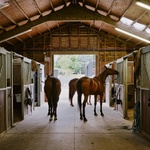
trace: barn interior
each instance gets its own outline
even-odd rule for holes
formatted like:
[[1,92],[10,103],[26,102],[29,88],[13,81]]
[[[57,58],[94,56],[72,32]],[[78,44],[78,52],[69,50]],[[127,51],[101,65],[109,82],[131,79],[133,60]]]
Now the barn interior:
[[[14,68],[21,69],[17,67],[21,64],[15,61],[15,58],[26,57],[44,65],[45,69],[45,75],[50,74],[54,72],[54,55],[61,55],[92,54],[96,56],[96,68],[95,73],[97,74],[103,70],[105,64],[111,63],[114,68],[114,61],[118,60],[117,65],[120,72],[123,70],[123,62],[119,61],[120,58],[127,59],[129,74],[128,86],[127,89],[129,101],[129,107],[131,107],[127,113],[128,119],[133,121],[134,93],[134,82],[133,71],[134,64],[133,62],[135,58],[134,52],[138,52],[142,48],[149,46],[150,42],[150,0],[0,0],[0,46],[6,49],[7,51],[16,53],[14,56]],[[16,74],[14,73],[14,90],[15,94],[20,94],[21,82],[21,74],[16,78]],[[20,103],[16,103],[15,107],[20,108],[13,112],[20,115],[15,117],[16,122],[22,120],[22,112]],[[120,105],[116,108],[124,118],[124,113]],[[16,79],[20,79],[18,88],[18,80],[15,82]],[[147,129],[148,134],[150,134],[150,130]],[[109,101],[108,104],[113,103]],[[148,106],[146,102],[145,107]],[[147,126],[149,122],[147,120]],[[123,78],[121,82],[123,83]]]
[[20,0],[1,0],[0,7],[0,46],[5,48],[9,51],[13,51],[32,59],[43,62],[45,57],[49,57],[51,51],[60,51],[64,53],[69,51],[70,53],[77,52],[96,51],[100,52],[101,57],[101,61],[110,62],[116,59],[142,47],[146,46],[150,43],[149,38],[150,31],[149,24],[149,17],[150,13],[149,10],[139,6],[140,1],[148,5],[150,2],[147,0],[142,0],[138,1],[132,0],[123,1],[117,0],[106,0],[108,1],[100,0],[47,0],[43,1],[35,0],[28,0],[24,1]]

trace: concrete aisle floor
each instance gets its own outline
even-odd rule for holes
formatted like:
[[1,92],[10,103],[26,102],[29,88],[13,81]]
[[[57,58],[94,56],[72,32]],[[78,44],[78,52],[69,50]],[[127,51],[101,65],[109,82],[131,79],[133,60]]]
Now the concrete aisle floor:
[[150,150],[150,142],[146,139],[136,134],[132,133],[131,126],[132,128],[132,122],[124,119],[115,111],[111,108],[103,104],[103,111],[105,116],[101,118],[99,111],[99,102],[97,107],[97,111],[99,114],[96,118],[93,114],[93,105],[86,105],[86,114],[88,121],[85,123],[79,119],[79,113],[76,101],[76,95],[74,99],[75,107],[71,107],[69,104],[68,97],[67,88],[63,87],[58,106],[58,120],[56,121],[49,122],[49,118],[47,115],[47,110],[48,108],[46,103],[40,107],[36,107],[32,114],[28,116],[22,121],[18,123],[3,136],[0,140],[0,150],[100,150],[136,150]]

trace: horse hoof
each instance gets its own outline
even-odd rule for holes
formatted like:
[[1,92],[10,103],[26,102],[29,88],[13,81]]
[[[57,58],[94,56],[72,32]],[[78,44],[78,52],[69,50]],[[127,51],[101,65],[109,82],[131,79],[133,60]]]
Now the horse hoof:
[[54,118],[54,121],[58,120],[56,119],[58,118]]
[[87,120],[88,119],[84,118],[84,122],[87,122]]
[[49,121],[52,121],[54,119],[50,118]]
[[98,114],[96,113],[93,115],[98,116]]
[[104,116],[103,112],[102,114],[101,112],[101,116]]
[[69,104],[73,107],[75,106],[73,104]]

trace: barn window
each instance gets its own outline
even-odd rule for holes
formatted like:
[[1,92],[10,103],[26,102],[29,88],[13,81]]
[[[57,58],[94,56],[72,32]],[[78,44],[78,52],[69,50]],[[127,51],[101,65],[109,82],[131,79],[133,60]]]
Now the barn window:
[[146,25],[138,23],[134,23],[133,25],[135,29],[136,28],[138,30],[143,31],[146,27]]
[[145,31],[150,34],[150,28],[147,28]]
[[122,17],[120,21],[125,24],[129,26],[133,23],[133,21],[127,18],[123,17]]

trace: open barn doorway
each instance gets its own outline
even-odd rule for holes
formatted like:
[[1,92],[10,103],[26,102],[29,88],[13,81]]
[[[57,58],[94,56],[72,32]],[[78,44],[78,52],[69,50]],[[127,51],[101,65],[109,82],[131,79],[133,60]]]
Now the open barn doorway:
[[74,78],[79,78],[83,76],[94,77],[96,73],[95,74],[96,56],[94,55],[89,54],[91,55],[54,55],[54,76],[60,78],[62,82],[62,86],[68,86],[69,81]]

